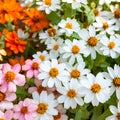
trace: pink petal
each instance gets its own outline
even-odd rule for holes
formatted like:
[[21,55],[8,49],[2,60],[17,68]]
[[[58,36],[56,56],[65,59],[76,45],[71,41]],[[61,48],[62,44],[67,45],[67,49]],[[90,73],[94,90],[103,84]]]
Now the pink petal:
[[6,95],[6,96],[5,100],[10,101],[14,101],[16,98],[16,94],[15,93],[11,93],[7,92]]
[[29,88],[28,89],[28,93],[32,94],[34,91],[37,91],[37,87],[31,87]]
[[27,64],[25,65],[23,65],[22,68],[23,71],[27,71],[27,70],[31,69],[31,65]]
[[26,74],[27,78],[32,78],[33,76],[33,70],[29,70],[29,72],[28,70]]
[[15,64],[12,68],[12,69],[15,73],[19,73],[21,69],[21,68],[20,64]]
[[6,73],[7,71],[11,71],[11,66],[7,63],[5,64],[3,64],[3,73]]
[[14,82],[15,84],[19,86],[23,86],[26,82],[25,77],[24,75],[18,74],[15,79]]
[[16,86],[13,82],[9,82],[8,85],[8,91],[11,92],[16,92]]
[[6,120],[11,120],[13,117],[13,111],[12,110],[8,110],[5,112],[5,116]]

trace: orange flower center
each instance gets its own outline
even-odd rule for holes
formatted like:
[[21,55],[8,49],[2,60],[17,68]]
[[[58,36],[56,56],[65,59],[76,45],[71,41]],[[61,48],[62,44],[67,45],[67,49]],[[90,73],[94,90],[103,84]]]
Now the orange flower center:
[[1,92],[0,93],[0,102],[4,100],[5,98],[5,94]]
[[97,93],[101,90],[101,87],[98,83],[94,83],[96,84],[93,84],[91,88],[92,92]]
[[120,120],[120,113],[117,113],[117,116],[115,116],[119,119],[117,120]]
[[25,106],[24,105],[21,109],[21,113],[24,114],[28,113],[28,108]]
[[75,54],[79,53],[80,52],[80,48],[76,45],[75,44],[72,48],[72,53]]
[[98,41],[99,40],[95,37],[90,37],[87,42],[89,46],[93,47],[97,45]]
[[54,116],[54,120],[60,120],[61,116],[61,115],[62,114],[58,113],[59,114]]
[[33,70],[34,69],[38,69],[39,68],[39,64],[37,62],[33,62],[32,65]]
[[98,16],[99,14],[99,10],[98,9],[94,9],[94,11],[93,11],[95,16]]
[[7,82],[12,82],[15,78],[16,76],[14,72],[10,71],[7,71],[9,72],[5,73],[5,78]]
[[53,49],[56,50],[58,50],[59,46],[57,43],[56,45],[54,45]]
[[112,49],[115,47],[115,43],[112,41],[113,42],[109,42],[108,46],[111,50]]
[[0,120],[6,120],[4,118],[0,118]]
[[109,27],[108,23],[106,22],[103,23],[103,28],[106,29]]
[[45,60],[45,56],[44,55],[40,55],[39,57],[43,62]]
[[66,26],[65,27],[69,29],[72,29],[73,26],[72,23],[66,23]]
[[49,75],[54,78],[58,75],[59,72],[57,68],[51,68],[49,72]]
[[37,111],[39,114],[43,114],[47,111],[48,107],[48,104],[43,103],[39,103],[38,106]]
[[73,69],[70,74],[71,74],[71,77],[76,78],[78,79],[80,76],[80,71],[76,69]]
[[45,4],[50,6],[52,3],[52,1],[50,0],[44,0],[44,2]]
[[116,10],[115,9],[114,14],[115,18],[119,19],[120,17],[120,9]]
[[113,79],[113,82],[114,86],[119,87],[120,87],[120,78],[118,77],[117,77]]
[[52,28],[49,28],[47,31],[50,37],[51,36],[52,37],[56,35],[56,29]]
[[73,98],[77,96],[77,94],[75,90],[71,89],[67,92],[67,96],[71,98]]
[[38,93],[41,93],[43,90],[46,91],[46,87],[40,86],[38,86],[37,89]]
[[36,23],[40,22],[40,16],[36,15],[37,16],[34,16],[32,20],[34,22],[38,22]]

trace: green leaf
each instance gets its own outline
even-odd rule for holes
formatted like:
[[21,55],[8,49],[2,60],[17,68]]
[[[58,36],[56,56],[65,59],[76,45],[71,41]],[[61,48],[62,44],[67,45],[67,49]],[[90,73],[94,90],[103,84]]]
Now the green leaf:
[[56,12],[51,12],[51,13],[47,15],[47,17],[51,22],[53,24],[58,24],[61,20],[61,19],[57,14]]
[[89,25],[95,21],[95,16],[93,12],[93,10],[89,11],[91,12],[88,12],[87,16],[88,14],[87,19]]
[[82,120],[82,117],[81,119],[82,114],[81,110],[80,110],[76,112],[75,116],[75,120]]

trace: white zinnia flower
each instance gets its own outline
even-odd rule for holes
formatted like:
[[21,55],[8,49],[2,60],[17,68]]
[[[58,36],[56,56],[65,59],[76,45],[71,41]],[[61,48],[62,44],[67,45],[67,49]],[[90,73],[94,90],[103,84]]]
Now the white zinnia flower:
[[80,83],[79,85],[78,81],[74,80],[76,81],[73,80],[70,80],[70,82],[62,84],[65,86],[63,86],[57,87],[57,91],[62,94],[62,95],[58,97],[58,103],[64,103],[64,108],[69,109],[67,108],[71,108],[70,107],[74,109],[75,108],[77,107],[77,104],[82,105],[84,104],[82,97],[83,95],[82,96],[80,89],[79,91],[80,87]]
[[73,65],[75,66],[68,64],[67,65],[66,69],[69,73],[69,79],[74,80],[78,80],[78,81],[86,77],[86,76],[90,71],[90,70],[85,68],[85,62],[81,62],[78,64]]
[[38,51],[37,53],[32,55],[34,57],[32,58],[39,59],[42,61],[50,60],[49,59],[50,57],[47,51],[41,51],[43,52]]
[[66,20],[62,19],[58,24],[58,25],[60,28],[60,33],[63,34],[64,33],[68,36],[69,36],[74,32],[78,33],[80,30],[80,26],[78,22],[77,23],[76,19],[67,18]]
[[89,103],[91,102],[93,106],[98,106],[100,101],[100,103],[105,103],[110,97],[110,90],[109,86],[111,85],[111,82],[108,80],[104,78],[102,73],[98,73],[95,77],[94,75],[90,73],[90,74],[87,75],[87,79],[82,79],[80,82],[83,87],[81,90],[81,91],[84,95],[84,101],[85,103]]
[[40,67],[40,71],[39,69],[40,73],[38,74],[38,78],[39,80],[43,79],[42,86],[47,87],[47,86],[51,88],[52,87],[55,85],[56,87],[60,85],[61,84],[61,80],[66,79],[66,73],[65,69],[66,65],[64,63],[60,63],[60,65],[56,59],[52,59],[51,61],[45,61],[41,62]]
[[110,67],[107,68],[108,72],[109,73],[105,72],[103,73],[105,77],[111,81],[111,95],[115,92],[116,92],[116,96],[119,100],[120,98],[120,66],[119,66],[115,64],[114,67],[114,69]]
[[48,14],[52,11],[56,11],[56,10],[61,8],[60,5],[60,0],[44,0],[36,2],[37,5],[39,5],[38,10],[45,10],[46,14]]
[[36,118],[35,116],[34,120],[54,120],[53,116],[58,114],[57,108],[56,110],[55,108],[57,105],[58,104],[56,100],[55,101],[55,96],[53,94],[49,94],[49,96],[46,91],[42,91],[40,95],[36,91],[32,93],[33,98],[33,102],[38,105],[38,107],[36,111]]
[[102,5],[105,3],[110,4],[112,0],[99,0],[99,4]]
[[117,107],[113,105],[112,106],[111,104],[109,108],[112,114],[112,115],[106,118],[105,120],[119,120],[120,118],[120,102],[119,100]]
[[91,26],[87,29],[82,29],[79,33],[79,35],[85,43],[86,47],[85,51],[86,51],[87,54],[84,56],[87,57],[89,55],[91,55],[91,58],[94,59],[96,58],[96,50],[98,53],[99,49],[99,37],[100,36],[96,35],[96,31],[94,26]]
[[80,63],[82,61],[83,61],[82,55],[80,54],[87,54],[87,52],[85,48],[85,42],[83,40],[79,40],[73,39],[75,40],[71,41],[67,39],[66,41],[65,39],[65,46],[63,48],[64,52],[63,50],[63,58],[67,59],[71,65],[74,64],[74,63],[77,58],[77,62]]
[[116,37],[112,35],[112,37],[111,35],[109,39],[107,36],[104,36],[102,37],[100,43],[101,41],[102,45],[100,49],[101,52],[102,50],[102,54],[106,56],[109,56],[113,58],[117,58],[120,53],[120,40]]

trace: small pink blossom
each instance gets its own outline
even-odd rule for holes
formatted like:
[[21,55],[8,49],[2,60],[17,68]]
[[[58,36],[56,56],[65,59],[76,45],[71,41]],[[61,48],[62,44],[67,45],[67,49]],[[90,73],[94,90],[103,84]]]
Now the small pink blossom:
[[0,110],[4,111],[6,109],[12,109],[13,107],[13,105],[12,100],[13,102],[16,98],[16,94],[13,92],[7,91],[9,90],[5,91],[4,89],[0,88]]
[[34,91],[38,91],[36,92],[40,93],[44,90],[45,92],[46,90],[48,94],[52,93],[57,89],[54,87],[51,88],[45,87],[42,86],[42,81],[37,79],[34,80],[35,86],[31,87],[28,89],[28,93],[32,94]]
[[14,117],[15,119],[24,120],[34,120],[35,114],[36,116],[37,105],[33,103],[32,99],[27,98],[23,101],[20,101],[16,106],[15,104],[13,109],[15,113],[14,112]]
[[10,64],[6,63],[7,64],[3,64],[2,69],[2,75],[0,77],[1,83],[1,87],[6,90],[8,89],[8,91],[12,92],[16,92],[16,85],[19,86],[23,86],[24,85],[26,81],[25,80],[25,76],[19,73],[21,69],[21,66],[18,64],[16,64],[12,67]]
[[39,65],[41,61],[39,60],[41,59],[34,59],[32,60],[28,59],[25,61],[25,65],[22,66],[22,70],[25,71],[26,71],[26,77],[28,78],[37,77],[37,76],[39,72],[38,69],[39,71]]

